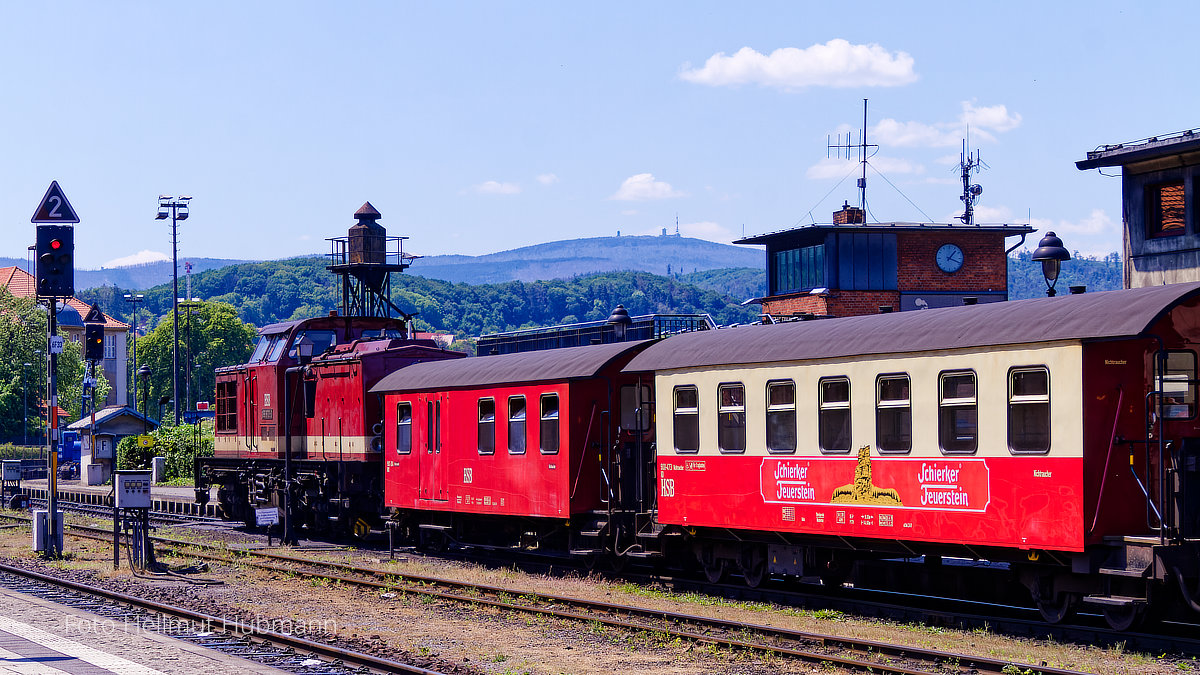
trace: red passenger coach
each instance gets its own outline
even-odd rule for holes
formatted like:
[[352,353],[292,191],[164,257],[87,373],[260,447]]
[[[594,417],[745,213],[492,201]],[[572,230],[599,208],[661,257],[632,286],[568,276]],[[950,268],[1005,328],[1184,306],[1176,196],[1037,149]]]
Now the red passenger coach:
[[1178,582],[1184,600],[1200,610],[1191,589],[1200,573],[1200,418],[1197,406],[1197,352],[1200,348],[1200,284],[1179,285],[685,334],[655,344],[630,361],[625,372],[654,372],[657,407],[659,521],[689,534],[696,556],[712,579],[736,569],[754,586],[767,574],[821,575],[839,582],[855,560],[888,556],[949,555],[1010,563],[1033,593],[1047,620],[1060,620],[1080,601],[1101,608],[1114,626],[1127,626],[1141,614],[1155,588]]
[[653,495],[653,455],[650,449],[649,377],[620,374],[621,367],[650,343],[638,342],[569,348],[414,365],[390,374],[371,390],[384,394],[386,506],[394,511],[394,519],[402,531],[427,543],[458,542],[508,547],[538,548],[551,543],[578,554],[612,552],[615,546],[634,547],[637,532],[651,530]]

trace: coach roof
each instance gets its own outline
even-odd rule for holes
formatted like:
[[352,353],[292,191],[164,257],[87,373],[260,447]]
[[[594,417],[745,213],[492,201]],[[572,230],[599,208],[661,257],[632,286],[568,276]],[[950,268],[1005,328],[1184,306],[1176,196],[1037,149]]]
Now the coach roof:
[[370,389],[374,393],[512,384],[526,382],[575,379],[594,376],[610,363],[626,354],[631,354],[648,345],[649,341],[632,342],[553,349],[512,354],[420,363],[400,369],[386,376]]
[[1159,317],[1176,305],[1200,295],[1200,283],[1187,283],[1047,298],[990,303],[967,306],[726,329],[676,335],[646,349],[625,366],[624,372],[660,370],[832,358],[1071,340],[1136,336],[1148,330]]

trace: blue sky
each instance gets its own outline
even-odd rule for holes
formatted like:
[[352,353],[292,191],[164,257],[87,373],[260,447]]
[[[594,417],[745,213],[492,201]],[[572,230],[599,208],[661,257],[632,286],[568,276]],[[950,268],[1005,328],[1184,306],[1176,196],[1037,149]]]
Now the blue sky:
[[158,194],[193,194],[192,217],[180,227],[180,257],[276,258],[327,251],[326,237],[343,236],[354,211],[368,199],[382,212],[389,234],[409,236],[405,250],[418,254],[482,254],[556,239],[654,233],[679,221],[682,234],[721,241],[828,219],[844,200],[856,202],[852,164],[826,160],[826,136],[861,126],[863,97],[870,99],[869,139],[881,145],[868,173],[868,203],[874,221],[948,221],[961,212],[956,164],[966,123],[988,169],[975,178],[985,188],[978,207],[980,222],[1025,222],[1058,232],[1070,249],[1102,255],[1120,246],[1120,180],[1073,167],[1094,147],[1200,126],[1186,65],[1193,61],[1190,3],[707,3],[97,2],[7,2],[0,3],[0,212],[0,255],[21,257],[34,238],[30,217],[51,180],[58,180],[82,219],[76,234],[77,264],[85,268],[170,254],[169,227],[154,219]]

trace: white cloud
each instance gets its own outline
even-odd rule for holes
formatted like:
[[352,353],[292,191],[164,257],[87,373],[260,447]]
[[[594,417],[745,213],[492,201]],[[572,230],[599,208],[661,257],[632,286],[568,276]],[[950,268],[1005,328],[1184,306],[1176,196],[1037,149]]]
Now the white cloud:
[[643,173],[634,175],[626,179],[610,199],[624,201],[641,201],[673,198],[685,196],[684,193],[674,190],[671,185],[665,182],[655,180],[653,175],[649,173]]
[[144,250],[135,254],[111,260],[101,265],[101,268],[106,268],[123,267],[148,263],[172,260],[170,256],[164,253],[148,250]]
[[545,174],[541,174],[536,177],[537,182],[543,185],[550,185],[558,182],[559,178],[555,174],[551,173],[547,173]]
[[474,190],[480,194],[508,195],[521,193],[521,187],[514,183],[491,181],[487,181],[478,185],[474,186]]
[[913,58],[905,52],[890,52],[878,44],[853,44],[843,39],[833,39],[824,44],[816,44],[803,49],[793,47],[781,48],[766,56],[749,47],[743,47],[731,56],[721,52],[709,57],[702,68],[691,68],[687,63],[679,77],[685,81],[712,86],[733,86],[745,84],[756,84],[784,90],[793,90],[813,86],[844,87],[877,86],[896,86],[913,82],[918,78],[913,71]]
[[1078,221],[1059,220],[1056,222],[1049,219],[1032,219],[1030,224],[1042,231],[1053,230],[1060,236],[1072,234],[1086,236],[1109,235],[1121,235],[1121,229],[1120,225],[1113,221],[1103,209],[1093,209],[1087,216]]
[[[896,147],[951,147],[960,146],[969,129],[972,144],[980,141],[995,142],[995,134],[1007,132],[1019,126],[1023,117],[1017,113],[1010,113],[1004,104],[978,107],[972,101],[963,101],[961,105],[962,111],[957,120],[931,123],[915,122],[903,122],[889,118],[882,119],[872,128],[870,138],[882,145]],[[947,156],[939,158],[938,162],[957,163],[958,157]],[[846,132],[849,127],[839,127],[839,132]]]
[[[860,170],[858,162],[834,158],[825,158],[807,169],[806,177],[812,179],[841,179],[852,173],[858,173]],[[881,173],[886,175],[907,174],[922,174],[925,170],[923,166],[904,159],[878,155],[869,159],[869,164]]]

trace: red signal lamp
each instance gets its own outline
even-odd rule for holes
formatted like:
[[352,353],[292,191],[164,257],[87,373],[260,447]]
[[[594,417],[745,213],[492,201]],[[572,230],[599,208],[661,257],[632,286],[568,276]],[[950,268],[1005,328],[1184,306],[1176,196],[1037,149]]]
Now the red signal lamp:
[[62,244],[61,240],[57,239],[52,239],[49,245],[51,249],[56,251],[62,248]]

